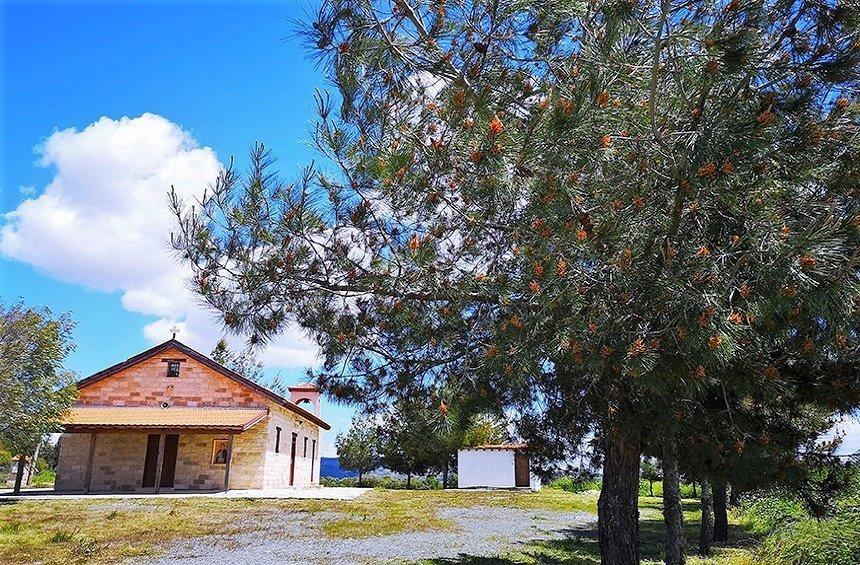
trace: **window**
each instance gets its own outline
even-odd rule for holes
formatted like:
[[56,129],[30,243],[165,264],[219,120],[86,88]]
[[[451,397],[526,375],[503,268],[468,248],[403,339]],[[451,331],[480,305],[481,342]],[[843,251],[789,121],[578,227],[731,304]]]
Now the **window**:
[[276,436],[275,453],[279,453],[280,451],[280,440],[282,429],[281,427],[276,427]]
[[180,369],[180,361],[176,360],[168,360],[167,363],[167,377],[179,377]]
[[303,457],[307,458],[308,438],[309,437],[304,437],[303,444]]

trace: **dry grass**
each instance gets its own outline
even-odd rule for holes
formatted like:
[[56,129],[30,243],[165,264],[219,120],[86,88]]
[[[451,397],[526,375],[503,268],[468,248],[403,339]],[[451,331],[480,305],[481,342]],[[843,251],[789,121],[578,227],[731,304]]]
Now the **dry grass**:
[[80,501],[34,501],[0,505],[0,563],[40,561],[46,563],[107,562],[134,556],[158,554],[171,541],[205,535],[246,532],[270,528],[277,529],[277,515],[287,512],[320,513],[319,527],[320,534],[335,538],[373,537],[408,531],[444,530],[453,528],[454,524],[437,516],[437,509],[447,507],[490,506],[565,511],[580,510],[595,511],[597,493],[575,494],[547,489],[539,493],[498,491],[425,491],[375,490],[354,501],[266,500],[196,498],[166,499],[95,499]]
[[157,553],[166,543],[177,539],[219,533],[255,530],[255,524],[265,523],[265,516],[275,510],[291,509],[304,510],[291,501],[263,501],[193,498],[189,499],[132,500],[44,501],[24,502],[0,506],[0,563],[39,561],[45,563],[105,562],[128,557]]

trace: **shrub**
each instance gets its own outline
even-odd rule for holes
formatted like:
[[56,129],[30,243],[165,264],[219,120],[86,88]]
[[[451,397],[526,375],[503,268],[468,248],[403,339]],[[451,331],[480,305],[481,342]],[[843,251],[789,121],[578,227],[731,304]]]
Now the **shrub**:
[[761,561],[765,563],[784,564],[835,565],[853,565],[860,562],[860,509],[848,507],[841,510],[835,517],[819,521],[809,518],[788,523],[778,528],[765,539],[760,549]]
[[50,539],[50,543],[62,543],[70,541],[73,537],[73,533],[65,530],[59,530],[54,532]]
[[855,484],[853,488],[838,500],[833,517],[821,520],[814,519],[806,512],[800,502],[791,493],[778,490],[750,493],[744,495],[741,508],[741,518],[750,529],[766,536],[756,554],[759,562],[776,564],[835,565],[852,565],[860,562],[860,484]]
[[41,471],[32,478],[30,485],[34,487],[50,487],[54,485],[56,477],[56,474],[53,470],[47,469]]
[[564,476],[551,480],[546,487],[575,493],[591,490],[600,490],[601,486],[601,481],[597,479],[581,478],[569,476]]
[[[406,489],[406,480],[388,475],[383,476],[368,476],[363,478],[361,486],[365,488],[380,488],[394,490]],[[413,477],[411,481],[411,490],[437,490],[442,488],[441,480],[437,477],[431,475],[425,478],[421,477]],[[354,487],[358,486],[358,480],[354,477],[337,478],[321,477],[320,482],[321,486],[332,487]],[[449,484],[455,484],[450,482],[449,476]]]

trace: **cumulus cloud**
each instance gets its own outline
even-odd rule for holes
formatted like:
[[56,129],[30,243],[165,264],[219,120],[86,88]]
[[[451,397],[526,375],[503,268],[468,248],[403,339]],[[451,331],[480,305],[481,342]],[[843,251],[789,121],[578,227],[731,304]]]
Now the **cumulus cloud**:
[[835,424],[833,428],[821,438],[829,440],[839,436],[842,440],[836,452],[839,454],[848,455],[856,453],[860,453],[860,413],[853,413],[842,416]]
[[[169,328],[177,324],[183,341],[207,354],[221,335],[219,323],[186,287],[189,272],[174,258],[168,242],[172,224],[166,193],[171,185],[185,201],[198,198],[222,168],[212,148],[200,146],[188,132],[163,117],[149,113],[133,118],[102,118],[80,131],[72,128],[54,132],[38,149],[40,166],[53,168],[56,174],[48,185],[7,214],[0,232],[0,254],[28,264],[53,277],[107,292],[120,291],[124,309],[158,318],[141,329],[148,342],[157,343],[169,337]],[[274,343],[261,355],[265,363],[289,368],[314,364],[317,349],[296,329]]]

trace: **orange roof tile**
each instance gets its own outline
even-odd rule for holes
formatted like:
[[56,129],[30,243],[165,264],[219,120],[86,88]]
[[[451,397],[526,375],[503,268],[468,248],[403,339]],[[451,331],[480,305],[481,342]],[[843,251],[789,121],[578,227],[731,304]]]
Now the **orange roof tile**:
[[527,449],[527,444],[521,443],[506,443],[504,444],[487,444],[469,447],[464,447],[463,450],[520,450]]
[[127,407],[105,406],[72,406],[62,418],[64,429],[86,428],[128,429],[132,428],[209,429],[232,431],[244,431],[265,418],[268,414],[268,409],[252,409],[193,407]]

